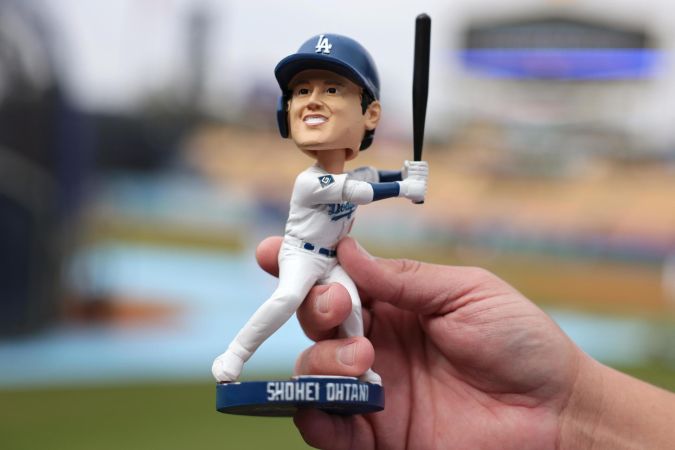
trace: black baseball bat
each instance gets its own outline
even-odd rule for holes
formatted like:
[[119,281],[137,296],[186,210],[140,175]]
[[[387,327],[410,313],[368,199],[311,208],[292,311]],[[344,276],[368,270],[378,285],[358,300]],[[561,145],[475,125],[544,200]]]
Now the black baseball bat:
[[430,48],[431,18],[426,14],[422,13],[416,17],[413,84],[413,139],[414,161],[421,161],[424,137],[425,122],[428,96],[429,72]]

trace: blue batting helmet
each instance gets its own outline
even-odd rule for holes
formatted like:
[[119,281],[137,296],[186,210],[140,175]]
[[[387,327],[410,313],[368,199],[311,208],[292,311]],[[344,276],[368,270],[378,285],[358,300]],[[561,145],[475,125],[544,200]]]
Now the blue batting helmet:
[[[295,75],[303,70],[314,69],[328,70],[344,76],[363,88],[365,92],[363,104],[363,111],[372,100],[378,100],[380,87],[378,74],[374,61],[366,49],[356,41],[348,37],[335,34],[322,34],[313,37],[303,43],[296,53],[286,57],[279,62],[274,70],[275,76],[282,91],[277,110],[277,120],[281,136],[285,138],[289,137],[287,110],[287,104],[289,97],[288,84]],[[367,131],[359,150],[365,150],[372,142],[374,131]]]

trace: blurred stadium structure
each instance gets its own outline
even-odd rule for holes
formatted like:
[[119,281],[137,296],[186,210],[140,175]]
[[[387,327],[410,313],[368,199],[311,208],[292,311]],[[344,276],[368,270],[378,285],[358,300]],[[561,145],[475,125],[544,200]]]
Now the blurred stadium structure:
[[[525,1],[423,2],[392,9],[374,26],[365,18],[382,12],[383,2],[364,5],[363,19],[306,7],[302,2],[134,1],[83,3],[73,1],[8,0],[0,3],[0,336],[3,355],[35,351],[13,370],[14,382],[43,354],[58,361],[60,348],[42,346],[50,339],[61,343],[98,342],[87,351],[101,354],[111,335],[129,329],[135,339],[149,339],[131,358],[142,365],[142,352],[161,342],[191,342],[176,355],[192,355],[198,359],[175,359],[181,376],[208,373],[209,358],[263,297],[258,291],[272,282],[256,271],[251,249],[260,237],[282,231],[292,178],[309,163],[275,132],[273,111],[278,93],[271,71],[277,61],[313,32],[330,29],[355,36],[372,50],[382,73],[385,116],[373,148],[357,162],[393,169],[410,155],[410,84],[412,76],[412,17],[423,8],[434,18],[431,90],[427,155],[433,171],[429,200],[423,209],[397,203],[364,207],[354,233],[376,254],[449,263],[486,265],[534,299],[557,310],[570,331],[584,323],[580,338],[610,349],[612,337],[631,329],[640,345],[627,352],[640,364],[657,359],[675,367],[671,327],[675,297],[675,147],[674,6],[664,1]],[[614,329],[601,319],[572,323],[567,309],[622,315]],[[114,347],[99,370],[125,364],[124,347]],[[297,328],[282,339],[285,359],[292,359]],[[152,359],[149,376],[161,376],[163,361]],[[238,278],[250,281],[257,289],[229,288]],[[66,374],[96,365],[80,358]],[[282,27],[284,40],[269,35]],[[666,324],[651,326],[655,317]]]
[[675,37],[669,24],[675,10],[668,2],[652,1],[642,5],[631,2],[580,1],[564,2],[480,2],[468,2],[457,21],[461,23],[457,39],[461,69],[454,73],[450,84],[459,95],[449,95],[449,108],[460,120],[452,121],[466,132],[473,129],[491,131],[501,147],[523,155],[503,170],[555,172],[577,171],[580,164],[597,155],[635,162],[651,158],[672,160],[675,137],[671,124],[675,118],[672,54],[675,44]]
[[73,217],[82,198],[82,184],[90,150],[86,142],[86,118],[72,105],[59,82],[54,59],[54,50],[46,24],[19,4],[6,2],[0,5],[0,299],[0,335],[30,332],[52,322],[58,315],[59,269],[64,259],[69,227],[73,227]]

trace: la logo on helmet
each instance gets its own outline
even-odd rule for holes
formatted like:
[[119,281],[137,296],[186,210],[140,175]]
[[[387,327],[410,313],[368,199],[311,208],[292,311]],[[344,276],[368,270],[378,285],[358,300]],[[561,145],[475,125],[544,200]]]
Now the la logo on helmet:
[[316,45],[315,48],[316,53],[330,54],[330,50],[332,49],[332,44],[329,43],[328,38],[323,35],[324,34],[320,35]]

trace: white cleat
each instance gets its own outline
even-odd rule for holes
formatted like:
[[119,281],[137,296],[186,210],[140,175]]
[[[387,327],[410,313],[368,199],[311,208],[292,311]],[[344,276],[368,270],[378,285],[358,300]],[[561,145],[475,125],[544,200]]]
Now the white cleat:
[[215,359],[212,366],[212,374],[218,382],[233,382],[237,380],[242,370],[244,362],[242,358],[228,350]]
[[380,376],[375,372],[371,369],[368,369],[359,379],[362,381],[370,383],[379,385],[381,386],[382,385],[382,381]]

